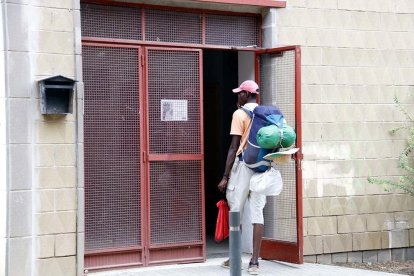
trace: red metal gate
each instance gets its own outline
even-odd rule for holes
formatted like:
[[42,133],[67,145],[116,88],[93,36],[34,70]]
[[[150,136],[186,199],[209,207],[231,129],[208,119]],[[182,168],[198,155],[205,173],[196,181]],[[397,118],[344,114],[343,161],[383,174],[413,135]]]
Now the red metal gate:
[[204,216],[204,182],[202,96],[202,50],[190,49],[158,48],[147,47],[145,51],[146,87],[147,111],[147,146],[149,185],[149,203],[148,214],[149,218],[148,264],[171,262],[203,261],[205,257]]
[[[283,179],[284,186],[281,194],[276,197],[269,197],[264,212],[265,224],[264,239],[262,245],[261,256],[266,259],[272,259],[298,263],[303,263],[302,199],[302,181],[301,163],[302,155],[300,150],[288,164],[279,166]],[[295,46],[270,49],[256,52],[256,73],[260,83],[261,95],[261,103],[277,105],[280,108],[289,124],[295,127],[297,135],[296,146],[301,148],[302,135],[301,134],[301,98],[300,89],[301,85],[300,72],[300,48]]]
[[83,48],[83,76],[85,85],[84,106],[84,127],[85,209],[85,267],[90,268],[98,267],[103,268],[111,263],[111,267],[127,264],[143,264],[142,247],[142,193],[141,184],[143,179],[142,174],[141,155],[142,125],[139,111],[143,109],[140,99],[142,77],[139,61],[140,47],[128,46],[114,46],[84,43]]
[[202,117],[202,50],[165,48],[144,48],[133,46],[120,46],[92,43],[83,43],[83,69],[85,85],[85,111],[84,115],[85,159],[85,267],[92,269],[131,265],[146,265],[160,263],[202,261],[205,257],[204,216],[204,194],[203,181],[204,177]]

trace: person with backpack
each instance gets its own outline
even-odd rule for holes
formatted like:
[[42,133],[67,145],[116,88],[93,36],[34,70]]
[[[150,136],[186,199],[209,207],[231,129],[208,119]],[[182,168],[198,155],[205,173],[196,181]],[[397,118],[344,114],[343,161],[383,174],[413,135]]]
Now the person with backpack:
[[[237,88],[233,89],[233,92],[238,94],[238,99],[237,106],[242,108],[237,109],[233,114],[230,133],[232,138],[228,152],[223,176],[218,185],[218,189],[222,192],[226,192],[226,196],[231,212],[240,212],[240,217],[242,217],[245,202],[249,197],[249,206],[251,214],[251,222],[253,225],[253,253],[247,270],[251,275],[255,275],[259,274],[259,264],[258,260],[259,256],[264,227],[263,209],[266,203],[266,196],[261,194],[250,191],[250,180],[255,172],[244,163],[242,151],[246,148],[252,119],[248,111],[252,112],[258,105],[256,102],[256,97],[259,93],[257,83],[251,80],[246,80]],[[225,260],[221,266],[230,268],[230,260]]]

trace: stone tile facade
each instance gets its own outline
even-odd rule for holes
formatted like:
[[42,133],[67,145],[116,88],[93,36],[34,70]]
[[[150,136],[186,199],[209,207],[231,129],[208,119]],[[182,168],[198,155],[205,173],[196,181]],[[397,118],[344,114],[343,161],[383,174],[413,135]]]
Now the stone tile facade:
[[[381,187],[367,183],[368,176],[396,179],[402,173],[398,168],[398,156],[406,144],[407,133],[398,133],[391,137],[388,130],[403,123],[405,119],[395,106],[393,99],[395,94],[404,104],[413,106],[414,88],[414,2],[405,0],[391,1],[287,1],[287,8],[277,10],[278,44],[285,45],[295,44],[302,45],[302,68],[303,172],[303,197],[305,234],[304,255],[316,255],[315,261],[322,262],[337,258],[341,252],[362,252],[356,259],[383,260],[391,259],[384,252],[373,257],[365,252],[370,250],[381,252],[390,248],[404,248],[412,246],[414,222],[412,218],[414,199],[400,191],[387,192]],[[348,258],[354,258],[352,254],[348,253]],[[331,258],[324,255],[333,253]]]
[[332,253],[316,255],[310,255],[304,256],[304,261],[311,263],[321,263],[325,264],[340,263],[350,262],[363,263],[372,263],[394,261],[399,261],[414,260],[414,250],[411,246],[410,248],[383,249],[376,250],[356,251],[352,251],[337,253]]
[[[32,1],[26,0],[0,1],[2,18],[1,49],[3,57],[0,61],[0,94],[0,172],[0,182],[1,222],[0,259],[0,275],[76,275],[77,225],[77,189],[78,185],[77,164],[76,130],[77,126],[76,102],[73,115],[41,116],[37,81],[53,75],[63,75],[70,78],[75,78],[75,51],[74,0],[53,1],[41,0]],[[9,216],[8,224],[2,219]],[[8,174],[3,173],[6,167]]]

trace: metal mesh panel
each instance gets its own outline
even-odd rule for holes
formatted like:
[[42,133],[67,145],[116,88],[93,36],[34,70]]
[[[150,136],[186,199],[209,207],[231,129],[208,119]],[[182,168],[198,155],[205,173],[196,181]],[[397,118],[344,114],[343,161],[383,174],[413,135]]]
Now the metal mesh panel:
[[[135,7],[128,7],[82,3],[81,10],[82,36],[87,37],[139,40],[143,39],[141,8]],[[194,44],[203,44],[203,24],[202,22],[203,14],[197,13],[163,10],[159,9],[145,9],[145,40],[157,42],[185,43]],[[212,45],[235,46],[247,46],[256,45],[260,46],[259,36],[260,32],[260,17],[249,16],[206,14],[205,17],[206,22],[205,29],[206,39],[205,43]]]
[[201,153],[200,138],[200,95],[199,52],[167,50],[148,50],[148,94],[150,110],[149,115],[150,153],[166,154],[169,153],[185,153],[196,154]]
[[202,44],[202,14],[182,12],[151,9],[145,9],[145,28],[146,40],[150,41],[165,42],[183,43]]
[[[283,113],[289,125],[295,127],[295,51],[288,51],[286,52],[266,55],[262,55],[260,63],[261,67],[261,98],[262,104],[277,105]],[[288,164],[283,165],[278,168],[282,174],[284,186],[281,194],[276,197],[269,197],[264,211],[265,223],[265,231],[264,236],[269,238],[283,241],[296,242],[297,238],[296,199],[296,172],[295,161],[291,160]]]
[[81,6],[81,14],[82,36],[91,37],[122,39],[142,40],[141,19],[141,8],[121,7],[117,6],[101,5],[82,3]]
[[226,15],[206,14],[206,44],[217,45],[242,46],[248,46],[255,45],[260,46],[259,40],[260,26],[259,18],[257,17],[246,16]]
[[159,244],[202,241],[202,227],[201,229],[202,211],[201,170],[201,161],[171,161],[169,162],[152,162],[150,166],[150,202],[151,244]]
[[138,53],[137,49],[116,48],[83,46],[83,73],[85,86],[84,111],[84,145],[85,167],[85,246],[86,250],[90,250],[136,246],[140,244],[140,149],[139,134],[140,130],[139,117],[139,104]]

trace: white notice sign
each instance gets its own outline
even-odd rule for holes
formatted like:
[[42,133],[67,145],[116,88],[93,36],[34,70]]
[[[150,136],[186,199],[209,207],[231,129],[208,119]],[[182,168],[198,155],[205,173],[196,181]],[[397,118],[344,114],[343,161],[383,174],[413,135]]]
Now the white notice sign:
[[187,108],[188,104],[187,100],[172,100],[162,99],[161,102],[161,121],[187,121],[188,119],[188,113]]

